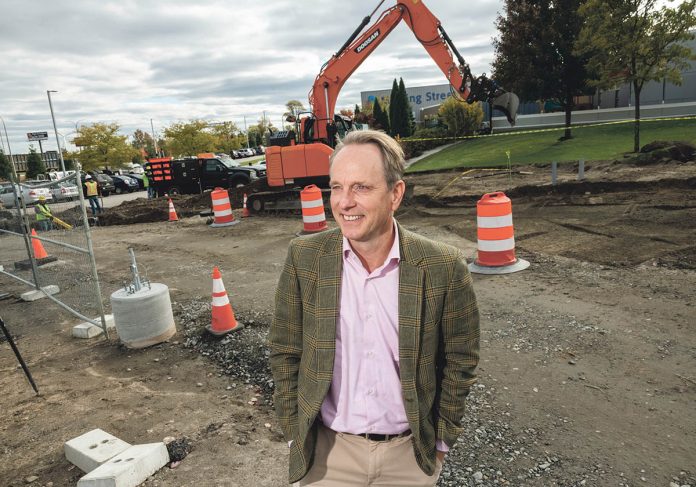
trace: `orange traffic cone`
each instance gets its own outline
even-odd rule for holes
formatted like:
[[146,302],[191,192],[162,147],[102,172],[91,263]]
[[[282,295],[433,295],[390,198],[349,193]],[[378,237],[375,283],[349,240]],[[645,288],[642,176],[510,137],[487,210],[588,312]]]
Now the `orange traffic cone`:
[[242,324],[237,322],[222,280],[218,267],[216,266],[213,271],[212,316],[212,321],[211,326],[205,328],[213,335],[220,336],[233,331],[237,331],[243,328]]
[[178,221],[178,217],[175,210],[172,200],[169,197],[169,222]]
[[34,228],[31,232],[32,240],[32,246],[35,259],[44,259],[48,257],[48,255],[43,246],[40,240],[36,239],[37,234]]
[[242,216],[243,218],[250,217],[251,215],[247,207],[247,195],[245,192],[243,199],[243,207]]

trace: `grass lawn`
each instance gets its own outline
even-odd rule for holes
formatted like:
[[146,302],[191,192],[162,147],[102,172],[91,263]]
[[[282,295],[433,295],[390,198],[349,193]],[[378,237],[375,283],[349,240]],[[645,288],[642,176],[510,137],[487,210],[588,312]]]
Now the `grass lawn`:
[[[498,167],[507,165],[506,151],[510,151],[511,164],[527,164],[583,160],[607,160],[619,158],[633,149],[633,123],[626,123],[594,127],[574,127],[572,133],[573,139],[561,142],[557,139],[563,135],[563,130],[515,135],[514,133],[496,136],[465,140],[453,146],[431,155],[415,163],[406,172],[465,167]],[[656,140],[678,140],[696,143],[696,119],[667,121],[641,121],[641,146]]]

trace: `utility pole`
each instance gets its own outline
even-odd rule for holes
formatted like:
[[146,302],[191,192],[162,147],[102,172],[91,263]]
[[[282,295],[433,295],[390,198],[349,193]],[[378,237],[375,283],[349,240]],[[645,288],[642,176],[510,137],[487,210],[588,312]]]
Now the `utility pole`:
[[17,174],[14,160],[13,159],[10,144],[9,138],[7,132],[6,126],[3,118],[1,117],[0,116],[0,121],[2,121],[3,126],[6,140],[7,144],[7,148],[10,162],[15,180],[15,182],[19,182],[18,174]]
[[159,151],[158,146],[157,139],[155,135],[154,127],[153,123],[153,119],[152,118],[150,119],[151,125],[152,136],[153,138],[156,156],[159,157]]
[[243,116],[244,122],[245,131],[247,146],[248,149],[249,147],[249,139],[247,126],[246,119],[245,115]]
[[65,166],[62,153],[61,147],[59,141],[58,134],[51,98],[51,93],[58,92],[54,90],[47,90],[48,99],[51,113],[56,141],[58,149],[58,153],[61,167],[61,171],[63,172],[63,175],[65,175]]

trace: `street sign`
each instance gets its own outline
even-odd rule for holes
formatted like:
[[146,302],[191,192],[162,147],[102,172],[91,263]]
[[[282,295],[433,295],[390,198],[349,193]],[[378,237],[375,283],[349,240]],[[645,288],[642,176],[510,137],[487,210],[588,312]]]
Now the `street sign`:
[[36,141],[47,140],[48,138],[48,133],[46,132],[29,132],[31,133],[27,133],[27,137],[28,141]]

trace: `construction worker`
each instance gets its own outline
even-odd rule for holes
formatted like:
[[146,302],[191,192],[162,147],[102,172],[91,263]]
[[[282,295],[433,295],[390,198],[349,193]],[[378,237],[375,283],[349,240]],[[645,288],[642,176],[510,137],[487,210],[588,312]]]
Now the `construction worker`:
[[37,225],[39,231],[47,231],[51,230],[52,226],[52,221],[53,217],[51,211],[46,202],[45,196],[41,195],[37,204],[35,210]]
[[97,213],[102,213],[102,209],[99,203],[99,188],[97,182],[93,180],[92,176],[88,175],[85,178],[85,194],[89,201],[93,217],[97,215]]
[[153,197],[152,190],[155,189],[150,186],[150,184],[149,179],[146,173],[143,173],[142,178],[144,187],[146,190],[148,199],[154,198]]

